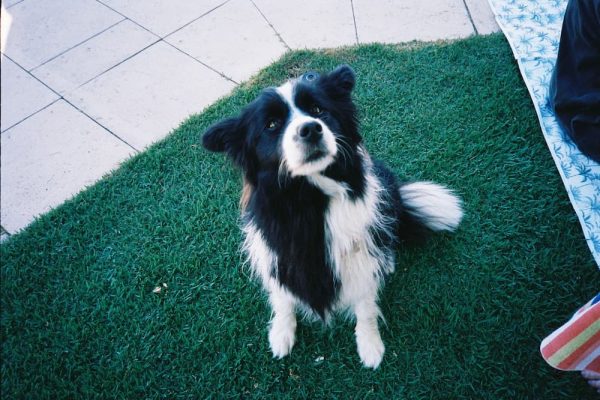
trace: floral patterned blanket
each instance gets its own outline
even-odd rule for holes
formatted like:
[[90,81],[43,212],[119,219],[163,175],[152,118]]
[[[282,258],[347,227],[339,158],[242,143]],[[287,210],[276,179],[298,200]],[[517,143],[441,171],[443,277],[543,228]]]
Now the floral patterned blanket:
[[510,44],[535,107],[545,139],[562,179],[572,204],[579,218],[585,238],[600,269],[600,165],[583,155],[560,127],[548,100],[548,89],[558,49],[563,18],[568,0],[488,0],[499,26]]

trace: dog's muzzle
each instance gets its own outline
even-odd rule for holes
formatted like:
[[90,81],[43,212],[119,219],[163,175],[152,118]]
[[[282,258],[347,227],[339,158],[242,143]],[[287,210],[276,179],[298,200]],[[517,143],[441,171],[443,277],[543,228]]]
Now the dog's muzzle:
[[304,124],[299,127],[298,130],[297,138],[307,144],[318,144],[322,139],[322,135],[323,129],[321,125],[318,121],[312,121]]
[[294,126],[289,126],[284,136],[283,145],[284,155],[287,167],[292,175],[306,175],[318,172],[326,168],[334,159],[337,152],[336,144],[334,135],[324,123],[320,120],[308,117],[305,117],[301,120],[297,120]]
[[303,147],[305,156],[304,158],[304,162],[308,163],[316,161],[324,157],[329,154],[327,147],[323,140],[323,127],[319,121],[311,121],[300,126],[298,130],[297,139],[300,143],[300,146]]

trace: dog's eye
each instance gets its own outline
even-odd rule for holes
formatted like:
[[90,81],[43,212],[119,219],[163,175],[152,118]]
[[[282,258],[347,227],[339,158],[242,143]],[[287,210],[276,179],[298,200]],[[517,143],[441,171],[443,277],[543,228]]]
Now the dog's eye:
[[316,115],[317,116],[322,114],[323,113],[323,109],[317,105],[313,105],[309,110],[312,115]]
[[267,122],[266,127],[267,129],[272,131],[280,127],[280,121],[276,119],[272,119]]

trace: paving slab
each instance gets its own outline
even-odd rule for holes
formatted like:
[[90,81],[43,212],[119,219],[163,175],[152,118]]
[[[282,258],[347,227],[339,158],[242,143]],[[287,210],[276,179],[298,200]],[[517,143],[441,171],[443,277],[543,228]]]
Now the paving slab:
[[59,96],[33,77],[26,71],[3,55],[1,57],[1,84],[0,113],[1,117],[0,122],[0,132],[7,129],[57,100]]
[[[2,5],[1,42],[2,57],[1,182],[1,226],[11,234],[25,226],[36,216],[59,204],[115,167],[130,155],[163,138],[191,114],[196,113],[231,91],[236,82],[241,82],[283,54],[287,49],[326,48],[372,42],[395,43],[417,40],[453,39],[499,31],[487,0],[285,0],[53,0],[4,0]],[[8,235],[0,229],[0,241]]]
[[62,94],[79,86],[94,78],[159,40],[157,36],[129,20],[125,20],[54,59],[32,70],[31,73],[44,82],[54,90]]
[[101,2],[148,29],[161,37],[171,33],[207,13],[227,1],[225,0],[201,0],[203,1],[178,0],[101,0]]
[[4,0],[3,2],[2,0],[2,5],[6,8],[8,8],[24,0]]
[[393,0],[353,0],[359,43],[377,42],[384,43],[397,43],[415,40],[431,41],[441,39],[454,39],[467,37],[475,33],[462,0],[405,0],[401,2]]
[[281,36],[285,43],[293,49],[316,48],[326,48],[357,44],[352,7],[352,2],[348,0],[331,0],[327,1],[313,0],[288,0],[284,1],[272,0],[252,0]]
[[247,0],[233,0],[175,33],[169,36],[165,40],[214,69],[221,72],[238,83],[247,79],[262,68],[278,59],[287,49],[253,4]]
[[37,216],[57,206],[116,167],[135,151],[108,133],[102,128],[63,100],[59,100],[47,108],[1,134],[1,158],[2,162],[1,175],[1,226],[12,234],[27,226]]
[[487,0],[465,0],[473,21],[478,33],[483,35],[501,31],[496,21],[493,13]]
[[168,44],[161,41],[86,84],[65,95],[66,98],[116,135],[139,150],[163,138],[191,114],[199,112],[212,103],[232,90],[234,84],[187,55]]
[[1,51],[28,71],[32,69],[99,33],[122,20],[122,16],[96,1],[92,0],[26,0],[6,9],[2,8]]

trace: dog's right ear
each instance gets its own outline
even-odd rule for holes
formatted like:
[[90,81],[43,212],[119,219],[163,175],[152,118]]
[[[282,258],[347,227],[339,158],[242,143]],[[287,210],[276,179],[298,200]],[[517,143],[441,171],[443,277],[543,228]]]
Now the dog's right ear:
[[203,134],[202,141],[202,145],[208,150],[216,152],[225,152],[230,156],[234,158],[241,148],[243,141],[243,135],[239,126],[239,118],[229,118],[213,125]]
[[323,77],[325,88],[330,95],[343,98],[349,96],[355,85],[356,80],[354,70],[348,65],[344,64],[339,66],[328,74]]

